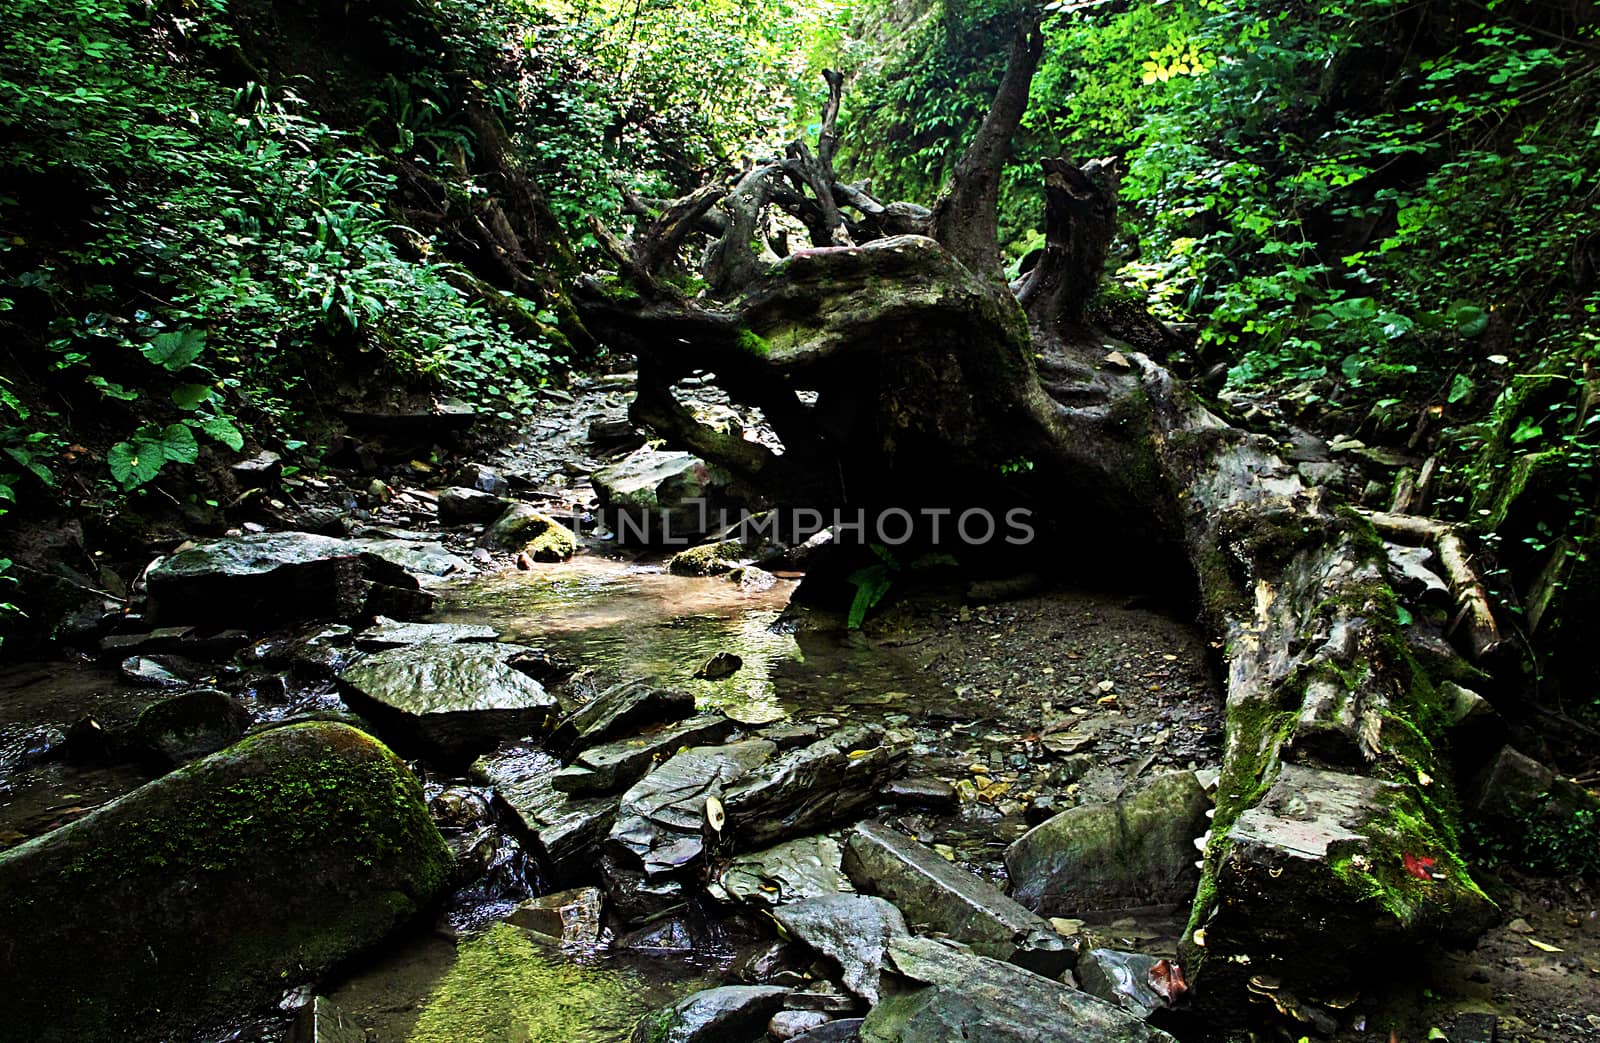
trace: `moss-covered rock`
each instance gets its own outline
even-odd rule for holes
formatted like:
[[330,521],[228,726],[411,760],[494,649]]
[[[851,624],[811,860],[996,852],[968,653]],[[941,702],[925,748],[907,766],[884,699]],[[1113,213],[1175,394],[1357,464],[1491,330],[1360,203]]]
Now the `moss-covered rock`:
[[674,555],[669,563],[669,571],[672,575],[701,577],[727,574],[748,557],[748,551],[741,540],[731,539],[696,546]]
[[548,516],[525,504],[514,504],[489,526],[483,537],[483,543],[487,546],[505,550],[526,552],[536,561],[547,562],[562,561],[572,557],[577,551],[576,537],[570,529]]
[[7,1035],[38,1042],[182,1037],[196,1027],[266,1003],[373,943],[428,904],[446,883],[450,853],[426,812],[421,786],[400,761],[374,738],[342,724],[308,723],[266,731],[156,781],[69,825],[0,855],[0,979],[6,982]]

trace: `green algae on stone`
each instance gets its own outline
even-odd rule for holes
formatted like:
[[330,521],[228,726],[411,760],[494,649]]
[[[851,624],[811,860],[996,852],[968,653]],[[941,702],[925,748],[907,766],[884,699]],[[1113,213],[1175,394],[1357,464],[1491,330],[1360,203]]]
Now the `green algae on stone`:
[[[441,1043],[548,1040],[564,1043],[601,1043],[626,1038],[638,1020],[665,998],[634,974],[608,966],[580,964],[543,945],[516,927],[501,923],[480,936],[460,944],[455,963],[435,986],[407,1039],[408,1043]],[[673,991],[692,992],[698,985],[684,982]]]
[[447,883],[451,855],[426,811],[421,786],[401,762],[374,738],[345,725],[317,722],[272,729],[172,773],[69,825],[0,854],[0,979],[6,983],[8,1027],[34,1041],[168,1038],[269,1002],[377,941],[429,904]]

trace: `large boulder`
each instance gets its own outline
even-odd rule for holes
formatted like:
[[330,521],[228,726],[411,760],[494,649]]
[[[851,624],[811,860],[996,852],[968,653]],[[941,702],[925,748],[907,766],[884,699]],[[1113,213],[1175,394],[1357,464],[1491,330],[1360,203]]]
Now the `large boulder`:
[[1109,803],[1080,805],[1055,816],[1021,836],[1004,853],[1014,898],[1025,907],[1047,916],[1068,916],[1082,912],[1101,912],[1190,903],[1199,875],[1194,864],[1199,854],[1193,841],[1206,831],[1209,799],[1192,771],[1158,776],[1136,792]]
[[529,650],[517,645],[493,643],[428,644],[377,651],[344,671],[338,677],[341,694],[347,703],[400,745],[453,758],[467,757],[495,746],[498,742],[538,734],[560,706],[540,683],[507,663],[510,659]]
[[978,954],[1015,963],[1048,977],[1057,977],[1076,963],[1077,945],[1058,934],[1046,920],[1004,895],[991,884],[958,867],[911,838],[879,824],[863,822],[852,831],[843,854],[842,867],[857,890],[881,896],[893,902],[919,931],[935,932],[971,946]]
[[376,553],[368,543],[299,532],[251,534],[209,541],[179,552],[157,563],[147,574],[151,618],[164,623],[193,622],[215,627],[239,626],[254,627],[310,618],[357,618],[383,614],[404,619],[416,618],[431,609],[432,599],[405,568]]
[[640,449],[618,462],[593,472],[591,481],[606,517],[619,536],[630,542],[670,544],[705,534],[717,521],[716,510],[724,503],[728,479],[725,473],[688,453]]
[[195,1027],[262,1005],[374,943],[430,903],[447,882],[452,862],[445,843],[427,814],[421,787],[403,764],[374,738],[342,724],[315,722],[269,730],[157,780],[62,828],[0,854],[0,977],[5,983],[5,1036],[36,1041],[139,1040],[187,1037]]
[[985,1043],[1035,1043],[1040,1040],[1089,1041],[1096,1043],[1172,1043],[1171,1035],[1150,1027],[1112,1004],[1012,964],[978,956],[952,943],[933,939],[904,937],[890,941],[887,955],[885,997],[869,1014],[860,1029],[861,1043],[947,1043],[951,1040],[981,1040]]

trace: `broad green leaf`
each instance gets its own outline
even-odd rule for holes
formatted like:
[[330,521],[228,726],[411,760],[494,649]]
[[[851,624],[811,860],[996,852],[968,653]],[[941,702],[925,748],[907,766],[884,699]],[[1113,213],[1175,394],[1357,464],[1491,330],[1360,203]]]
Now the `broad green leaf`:
[[198,455],[198,444],[192,431],[185,424],[174,424],[168,426],[162,434],[160,441],[153,444],[164,459],[180,463],[194,463]]
[[205,349],[205,332],[187,329],[160,334],[139,348],[146,358],[170,372],[177,372],[195,361]]
[[142,442],[136,444],[128,442],[118,442],[107,453],[107,464],[112,475],[127,491],[146,483],[156,477],[166,460],[152,443]]
[[233,450],[237,451],[243,449],[244,441],[241,433],[230,418],[221,416],[215,416],[206,419],[200,428],[204,433]]
[[1542,436],[1544,432],[1540,425],[1529,419],[1524,418],[1510,436],[1511,441],[1518,444],[1534,440]]
[[1451,404],[1458,404],[1471,398],[1476,389],[1475,382],[1465,374],[1457,374],[1454,378],[1447,400]]
[[172,401],[182,410],[194,410],[212,396],[212,388],[205,384],[184,384],[174,389],[171,394]]

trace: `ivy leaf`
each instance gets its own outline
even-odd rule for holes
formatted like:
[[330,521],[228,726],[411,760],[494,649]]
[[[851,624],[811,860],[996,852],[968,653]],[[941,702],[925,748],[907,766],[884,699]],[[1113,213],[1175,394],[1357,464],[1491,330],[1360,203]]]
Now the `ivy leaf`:
[[177,372],[194,362],[205,349],[205,332],[196,330],[186,329],[159,334],[139,349],[146,358],[170,372]]
[[194,410],[209,399],[212,394],[212,389],[209,385],[201,384],[184,384],[174,389],[171,394],[172,401],[182,410]]
[[231,449],[237,451],[243,448],[244,442],[242,434],[230,418],[221,416],[215,416],[206,419],[200,428],[207,435]]
[[165,460],[151,442],[141,442],[136,445],[129,442],[118,442],[107,453],[107,464],[112,475],[127,491],[151,481],[159,472]]

